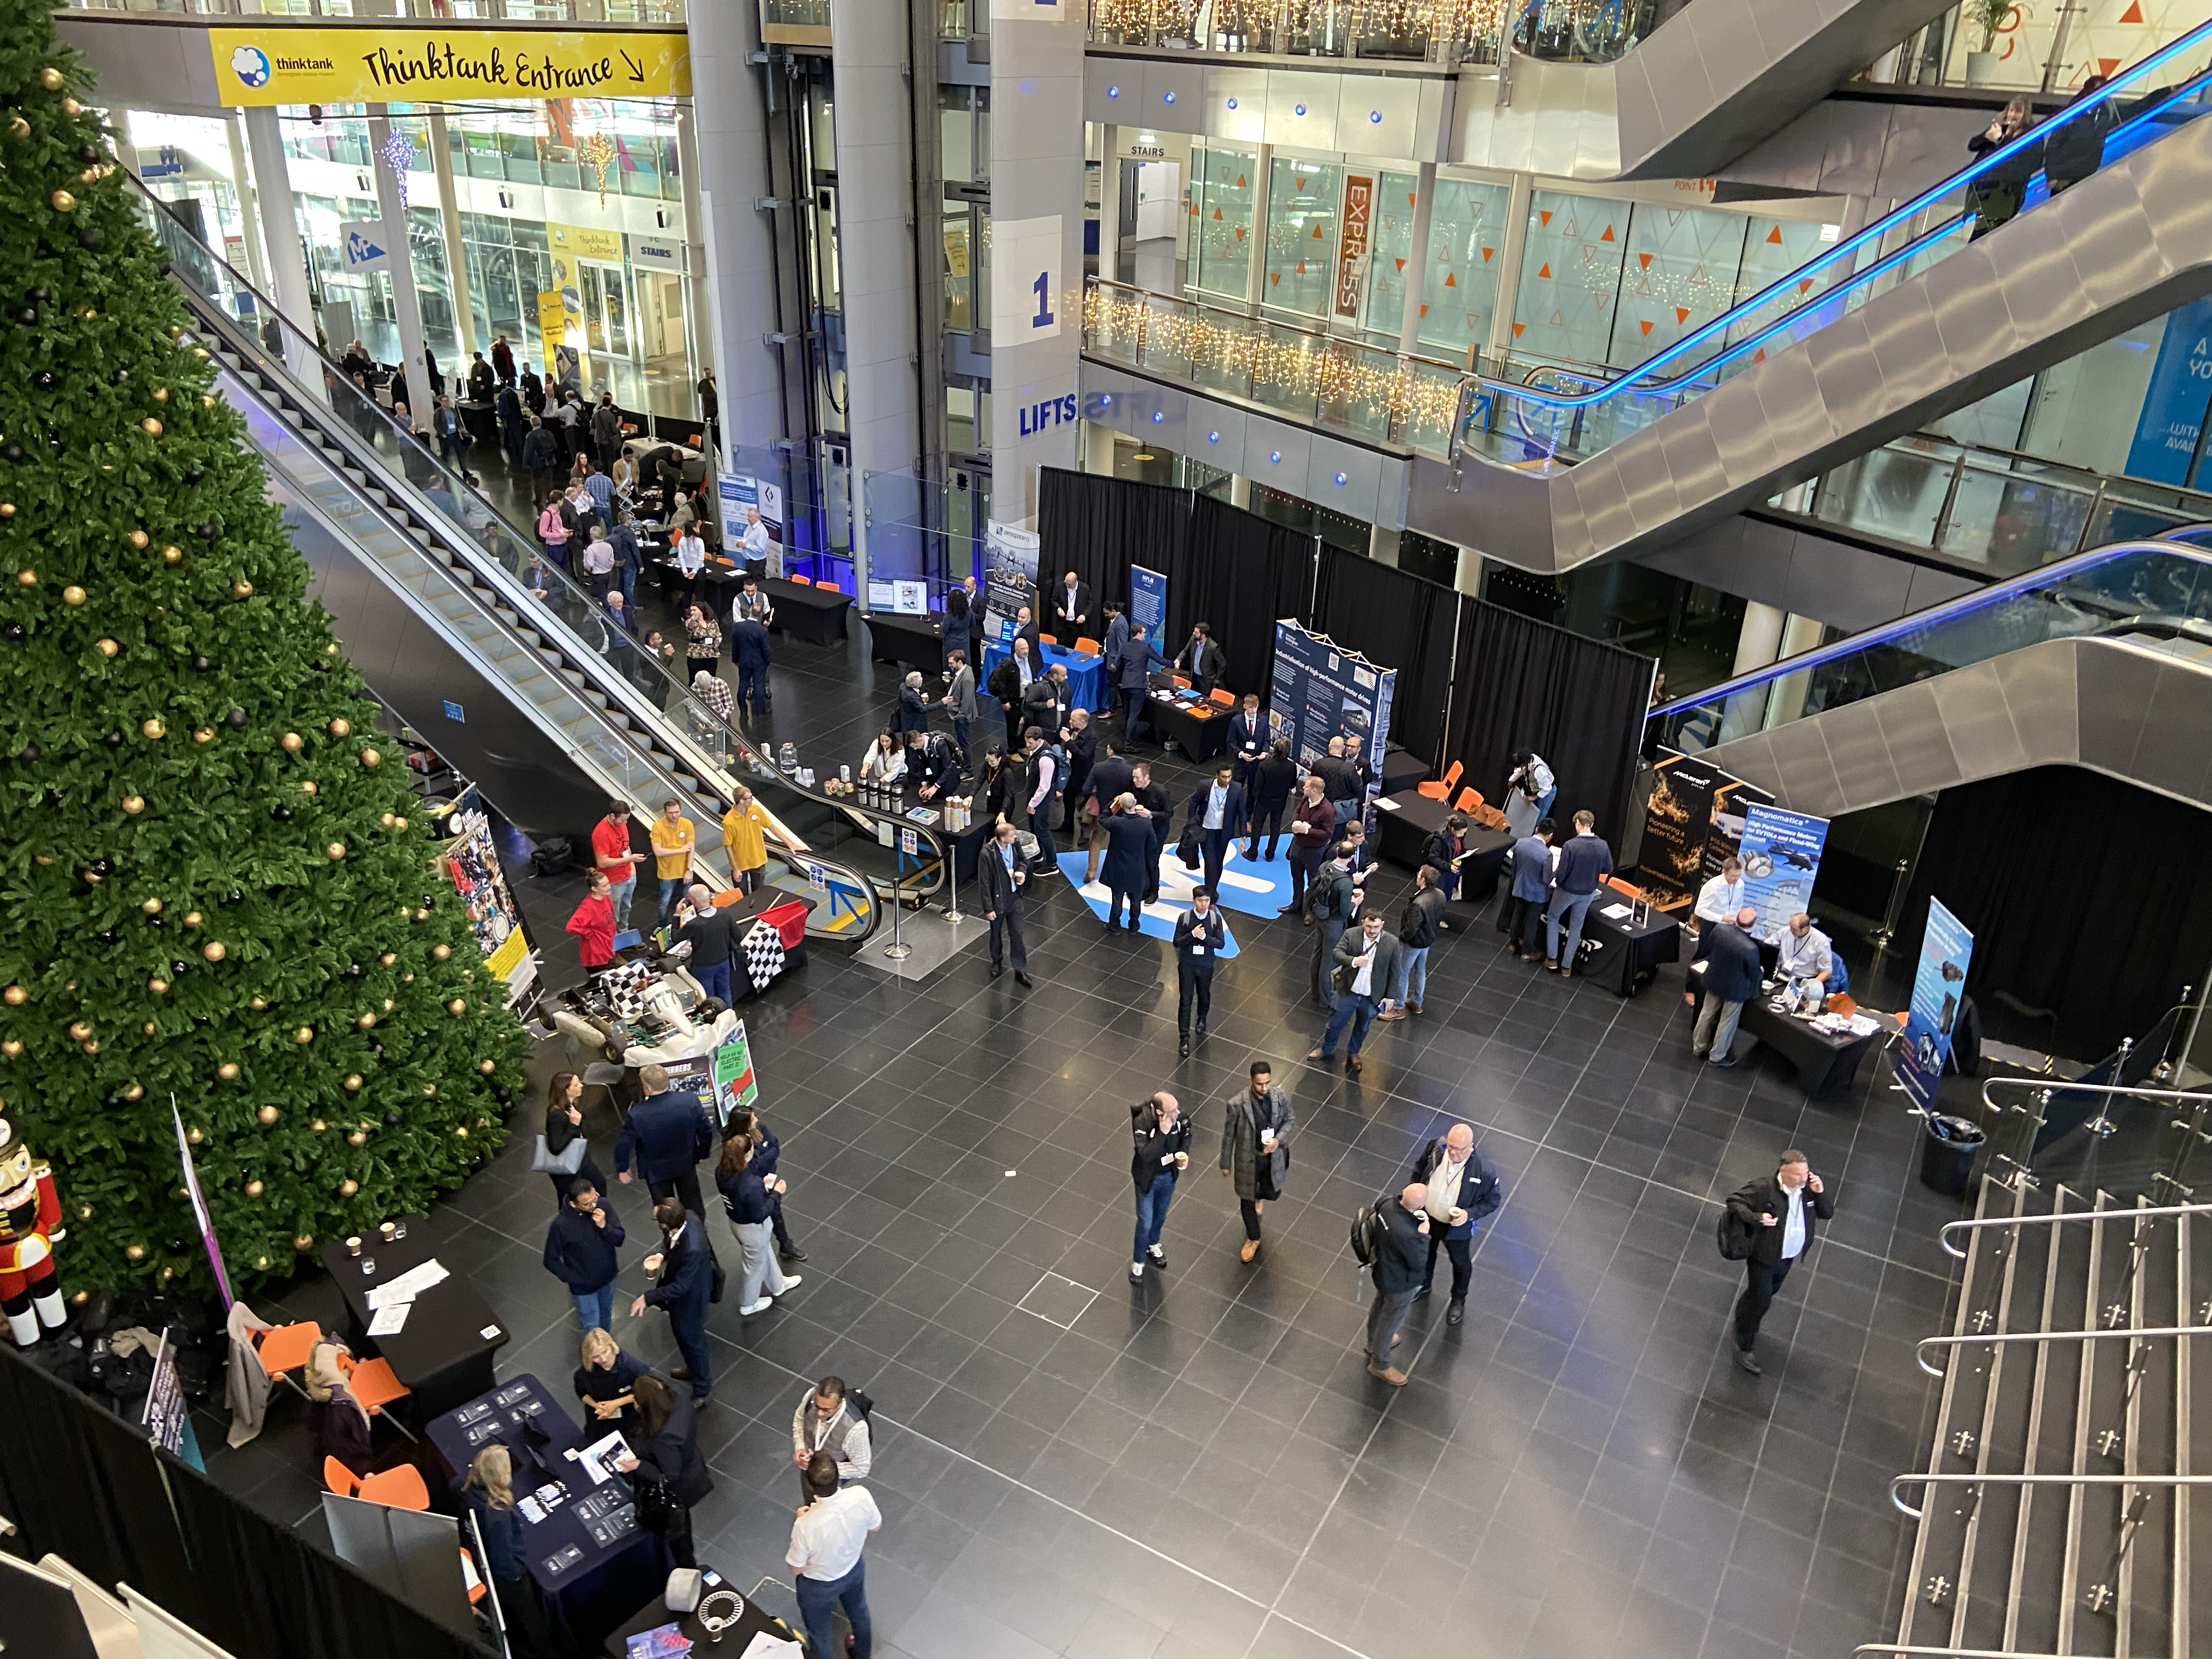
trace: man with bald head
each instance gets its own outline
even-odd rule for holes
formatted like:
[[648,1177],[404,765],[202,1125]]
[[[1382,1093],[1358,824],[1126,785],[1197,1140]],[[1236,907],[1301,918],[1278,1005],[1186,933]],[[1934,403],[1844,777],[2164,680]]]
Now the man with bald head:
[[1751,931],[1757,920],[1757,910],[1745,905],[1733,917],[1710,928],[1703,978],[1704,1000],[1693,1031],[1693,1054],[1721,1067],[1734,1066],[1733,1044],[1743,1005],[1759,993],[1763,975],[1758,944]]
[[1453,1125],[1444,1136],[1431,1141],[1414,1165],[1409,1178],[1426,1189],[1425,1208],[1431,1224],[1417,1300],[1430,1295],[1439,1246],[1448,1254],[1453,1274],[1447,1324],[1461,1325],[1471,1275],[1471,1245],[1480,1221],[1495,1211],[1503,1200],[1503,1188],[1496,1170],[1475,1146],[1473,1128],[1464,1122]]
[[1366,1336],[1367,1373],[1394,1387],[1403,1387],[1408,1379],[1406,1372],[1393,1362],[1392,1350],[1400,1343],[1403,1324],[1419,1291],[1431,1229],[1428,1188],[1417,1181],[1405,1187],[1394,1202],[1383,1203],[1378,1213],[1382,1224],[1371,1269],[1376,1297],[1369,1316]]

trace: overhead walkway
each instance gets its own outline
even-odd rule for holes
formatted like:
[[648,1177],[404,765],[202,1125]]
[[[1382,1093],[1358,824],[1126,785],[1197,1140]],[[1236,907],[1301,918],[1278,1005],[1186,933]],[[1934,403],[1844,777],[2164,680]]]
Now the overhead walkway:
[[[2050,764],[2083,766],[2199,806],[2212,807],[2212,551],[2180,538],[2120,543],[2071,558],[1654,709],[1649,722],[1656,743],[1703,756],[1731,774],[1770,791],[1787,808],[1828,818],[1967,782]],[[2183,534],[2212,544],[2212,529]]]
[[[718,876],[728,874],[719,820],[742,781],[772,818],[771,880],[814,895],[811,932],[851,940],[868,935],[894,883],[910,898],[938,890],[945,878],[944,844],[932,829],[830,796],[785,774],[735,726],[696,699],[653,652],[621,629],[516,526],[348,383],[339,369],[135,183],[149,222],[169,248],[171,273],[217,367],[220,393],[246,417],[248,441],[268,462],[270,496],[283,507],[350,657],[374,689],[527,832],[581,834],[614,798],[650,818],[672,797],[697,825],[702,856]],[[918,854],[898,852],[900,828],[915,830]]]

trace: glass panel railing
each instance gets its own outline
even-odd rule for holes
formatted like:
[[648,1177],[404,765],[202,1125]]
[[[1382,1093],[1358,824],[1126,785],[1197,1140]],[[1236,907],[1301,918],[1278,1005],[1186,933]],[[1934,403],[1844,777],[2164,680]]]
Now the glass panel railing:
[[308,25],[324,18],[390,15],[436,21],[475,19],[524,21],[590,22],[594,27],[607,25],[681,26],[686,21],[686,0],[400,0],[397,5],[371,3],[371,0],[59,0],[69,9],[168,13],[196,15],[294,19]]
[[1541,0],[1510,0],[1504,4],[1471,6],[1460,0],[1215,0],[1158,5],[1127,0],[1103,0],[1091,8],[1089,40],[1095,44],[1210,52],[1444,64],[1496,64],[1507,42],[1514,51],[1550,61],[1602,64],[1616,60],[1682,8],[1686,0],[1605,0],[1577,6],[1545,5]]
[[[559,637],[578,660],[597,659],[609,690],[617,682],[635,694],[617,699],[633,712],[659,715],[671,745],[687,750],[722,784],[747,781],[797,848],[848,859],[886,884],[895,867],[910,891],[933,891],[945,874],[943,839],[930,824],[906,818],[907,802],[896,810],[868,807],[823,787],[837,775],[839,757],[798,757],[789,769],[735,724],[696,695],[677,672],[684,641],[648,630],[642,638],[618,625],[607,609],[548,556],[533,534],[514,524],[362,387],[353,381],[239,274],[209,250],[134,179],[136,199],[168,252],[172,272],[222,343],[284,383],[291,395],[331,416],[325,432],[353,452],[362,465],[404,483],[419,514],[443,527],[447,544],[499,580],[501,594],[533,627]],[[896,850],[899,827],[915,828],[921,852],[913,859]],[[817,775],[811,783],[800,775],[810,764]]]
[[1796,657],[1655,709],[1649,718],[1657,742],[1687,752],[1709,749],[2051,639],[2166,629],[2186,624],[2212,623],[2212,553],[2174,541],[2131,541],[2094,550],[1893,623]]

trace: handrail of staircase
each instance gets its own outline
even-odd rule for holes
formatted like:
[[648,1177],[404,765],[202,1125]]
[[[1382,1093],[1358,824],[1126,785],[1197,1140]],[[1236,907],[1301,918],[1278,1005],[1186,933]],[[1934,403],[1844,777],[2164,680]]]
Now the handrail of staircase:
[[[2106,1329],[2023,1332],[1932,1336],[1920,1339],[1916,1345],[1916,1361],[1925,1373],[1940,1377],[1946,1374],[1943,1369],[1929,1365],[1923,1353],[1930,1346],[1948,1347],[1976,1344],[2081,1341],[2121,1338],[2185,1338],[2197,1335],[2212,1335],[2212,1325],[2151,1328],[2121,1327]],[[2145,1212],[2118,1209],[2102,1212],[2081,1212],[2108,1220],[2131,1218]]]
[[1964,1230],[2045,1224],[2068,1221],[2138,1219],[2212,1213],[2212,1203],[2150,1208],[2118,1208],[2057,1212],[2041,1215],[1965,1219],[1946,1224],[1939,1234],[1939,1240],[1946,1252],[1955,1258],[1965,1259],[1968,1251],[1954,1246],[1949,1237],[1954,1229]]
[[[1889,1483],[1892,1505],[1908,1518],[1921,1519],[1923,1510],[1905,1505],[1898,1489],[1904,1485],[2136,1486],[2172,1487],[2212,1486],[2212,1474],[2007,1474],[1970,1473],[1935,1474],[1922,1472],[1895,1475]],[[1875,1644],[1861,1647],[1854,1651],[1880,1653],[1912,1651],[1889,1644]],[[1930,1653],[1956,1653],[1957,1650],[1929,1649]],[[2006,1654],[2001,1659],[2021,1659],[2020,1656]]]
[[1915,1659],[2072,1659],[2071,1656],[2030,1652],[2012,1649],[1999,1650],[1950,1646],[1934,1646],[1880,1642],[1858,1644],[1852,1651],[1853,1657],[1884,1656],[1911,1656]]

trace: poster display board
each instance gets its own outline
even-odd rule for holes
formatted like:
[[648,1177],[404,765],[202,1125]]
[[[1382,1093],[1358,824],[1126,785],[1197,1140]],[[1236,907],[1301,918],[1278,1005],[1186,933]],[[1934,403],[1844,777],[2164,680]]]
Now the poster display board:
[[712,1056],[713,1103],[718,1123],[726,1126],[736,1111],[755,1109],[759,1096],[757,1077],[750,1053],[749,1040],[743,1021],[738,1022],[730,1038],[715,1049]]
[[767,574],[780,578],[784,573],[782,488],[775,483],[742,474],[717,474],[716,487],[724,549],[739,558],[750,526],[748,513],[756,510],[768,535]]
[[444,863],[477,935],[482,952],[507,987],[510,1006],[526,994],[537,978],[537,960],[501,865],[478,793],[472,786],[454,805],[446,821],[451,838],[443,849]]
[[1948,1056],[1973,945],[1972,932],[1932,896],[1896,1069],[1899,1083],[1921,1111],[1932,1113],[1937,1089]]
[[991,520],[987,526],[985,593],[986,638],[1004,641],[1010,636],[1016,611],[1030,603],[1036,590],[1041,542],[1038,533]]
[[234,1300],[228,1284],[223,1258],[212,1222],[211,1213],[198,1177],[188,1136],[173,1091],[171,1095],[173,1127],[187,1198],[227,1313]]
[[1653,789],[1647,804],[1635,879],[1662,910],[1692,904],[1704,883],[1735,849],[1742,832],[1741,813],[1751,801],[1771,801],[1771,795],[1696,757],[1664,750],[1654,768]]
[[1382,667],[1287,618],[1276,623],[1275,653],[1271,673],[1270,707],[1278,734],[1291,738],[1293,757],[1304,767],[1327,752],[1328,740],[1338,736],[1358,736],[1368,757],[1378,752],[1379,734],[1388,734],[1397,670]]
[[1809,911],[1829,821],[1755,802],[1746,809],[1737,853],[1744,866],[1743,903],[1759,911],[1758,933],[1761,938],[1777,939],[1796,913]]
[[1167,600],[1167,580],[1164,573],[1134,565],[1130,566],[1131,597],[1128,617],[1132,632],[1146,638],[1166,655],[1165,623]]

